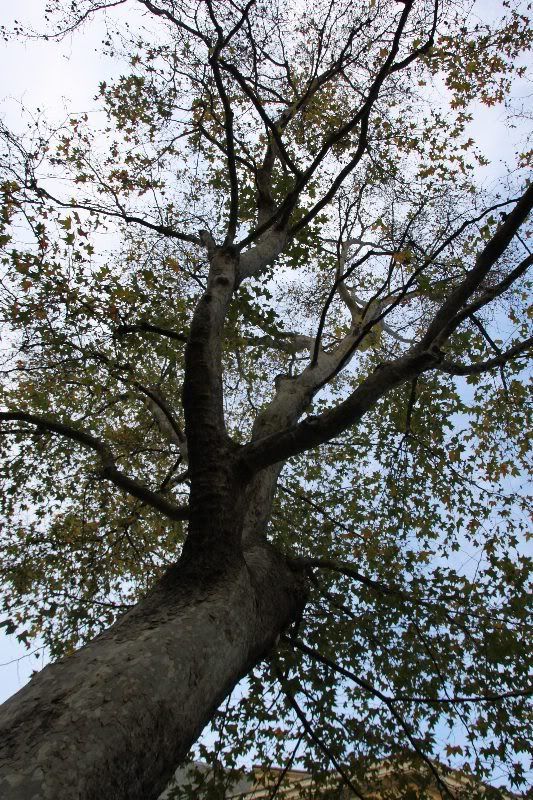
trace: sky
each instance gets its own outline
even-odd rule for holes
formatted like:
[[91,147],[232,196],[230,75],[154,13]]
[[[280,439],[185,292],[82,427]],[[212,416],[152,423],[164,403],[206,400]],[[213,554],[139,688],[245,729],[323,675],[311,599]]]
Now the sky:
[[[84,27],[82,32],[58,42],[30,41],[10,41],[0,49],[0,73],[3,77],[3,83],[0,87],[0,116],[14,130],[21,128],[22,108],[37,109],[48,114],[60,122],[69,114],[81,112],[95,107],[94,97],[100,81],[110,79],[118,67],[100,54],[100,46],[103,33],[102,23],[97,21]],[[472,128],[472,133],[491,162],[485,171],[486,180],[492,182],[502,171],[501,161],[512,155],[514,147],[513,136],[506,127],[503,108],[475,108],[476,120]],[[29,651],[13,638],[0,633],[0,703],[24,685],[34,669],[40,669],[46,662],[46,653],[38,646]],[[21,23],[30,22],[39,28],[45,0],[18,0],[14,3],[5,0],[0,6],[0,24],[11,30],[15,18]],[[499,4],[489,0],[483,0],[479,5],[480,15],[490,15]]]

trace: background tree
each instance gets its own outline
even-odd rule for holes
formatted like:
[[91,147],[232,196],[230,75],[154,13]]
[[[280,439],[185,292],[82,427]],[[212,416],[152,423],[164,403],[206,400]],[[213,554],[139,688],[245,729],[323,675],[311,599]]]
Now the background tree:
[[533,202],[526,151],[498,189],[476,186],[475,173],[484,160],[470,134],[472,101],[493,105],[508,97],[532,38],[521,5],[502,3],[501,18],[486,24],[468,7],[436,0],[296,3],[151,0],[47,2],[48,37],[63,37],[105,13],[108,31],[103,44],[113,58],[125,57],[124,75],[98,88],[105,119],[77,113],[59,127],[36,118],[23,136],[3,128],[2,247],[3,388],[2,435],[4,625],[24,642],[41,635],[56,659],[1,709],[1,797],[156,798],[209,721],[219,744],[199,752],[230,771],[215,770],[205,788],[219,798],[245,753],[263,762],[299,762],[314,773],[317,792],[329,769],[360,798],[370,766],[385,755],[399,774],[411,763],[447,797],[446,765],[461,765],[479,777],[494,777],[500,768],[517,788],[526,784],[522,755],[528,747],[527,557],[522,543],[527,511],[521,484],[528,460],[527,398],[523,377],[529,337],[527,217]]

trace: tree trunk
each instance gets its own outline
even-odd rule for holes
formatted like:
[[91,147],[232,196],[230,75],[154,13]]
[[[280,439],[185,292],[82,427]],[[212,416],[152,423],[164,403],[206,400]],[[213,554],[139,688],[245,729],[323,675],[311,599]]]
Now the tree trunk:
[[246,561],[239,557],[217,574],[205,572],[197,561],[184,559],[168,572],[149,595],[100,636],[68,658],[47,667],[0,709],[0,797],[4,800],[146,800],[157,797],[218,706],[236,684],[271,649],[279,633],[301,613],[305,600],[304,581],[267,545],[246,551]]

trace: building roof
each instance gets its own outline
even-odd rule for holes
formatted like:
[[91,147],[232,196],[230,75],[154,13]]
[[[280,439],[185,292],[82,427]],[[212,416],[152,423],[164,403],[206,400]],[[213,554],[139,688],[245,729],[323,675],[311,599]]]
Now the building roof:
[[[231,780],[231,773],[227,773],[229,782],[224,792],[224,800],[268,800],[279,782],[279,788],[275,796],[279,800],[290,800],[301,797],[305,790],[313,789],[313,776],[304,770],[260,766],[256,765],[247,774],[237,775],[236,779]],[[409,787],[415,790],[422,780],[425,784],[424,797],[428,800],[442,800],[443,795],[428,769],[400,764],[394,759],[385,759],[368,767],[364,783],[360,783],[361,793],[369,800],[378,800],[386,794],[387,798],[394,797],[394,789]],[[212,767],[202,762],[195,762],[177,770],[173,781],[158,800],[171,800],[175,797],[186,797],[185,790],[189,789],[189,797],[202,797],[202,782],[212,774]],[[462,798],[489,796],[491,788],[463,772],[446,768],[434,762],[451,793]],[[328,788],[335,791],[335,797],[339,798],[340,776],[335,772],[330,772],[323,791],[328,794]],[[504,790],[500,790],[501,800],[513,800],[519,796]],[[349,788],[345,788],[340,797],[345,798],[354,797]]]

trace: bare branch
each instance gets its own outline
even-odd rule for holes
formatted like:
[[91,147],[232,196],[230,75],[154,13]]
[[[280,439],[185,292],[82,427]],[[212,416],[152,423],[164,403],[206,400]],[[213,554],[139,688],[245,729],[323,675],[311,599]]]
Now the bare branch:
[[[358,240],[348,239],[341,244],[338,259],[335,280],[340,298],[342,299],[351,315],[352,324],[356,323],[361,318],[361,310],[353,295],[346,285],[344,271],[347,260],[350,247],[354,244],[359,244]],[[362,245],[359,245],[358,250],[359,251]]]
[[315,366],[317,362],[320,346],[321,339],[328,311],[337,292],[343,284],[346,278],[350,276],[357,268],[374,255],[379,254],[377,251],[370,250],[359,259],[353,262],[347,270],[341,274],[339,273],[327,297],[322,310],[317,331],[313,353],[311,361],[311,366]]
[[187,445],[186,438],[167,403],[157,389],[145,387],[136,381],[133,381],[133,385],[145,396],[147,404],[160,430],[167,438],[171,443],[178,447],[180,453],[183,461],[187,462]]
[[[245,78],[237,68],[232,64],[224,59],[220,59],[220,64],[223,69],[232,75],[243,91],[253,104],[275,143],[281,160],[290,170],[294,174],[298,176],[302,175],[301,171],[294,162],[288,153],[282,140],[278,124],[270,118],[264,109],[263,105],[257,96],[249,86]],[[241,242],[240,247],[245,246]]]
[[323,753],[336,770],[343,781],[360,800],[365,800],[359,789],[353,782],[332,752],[317,734],[303,712],[292,693],[288,687],[278,666],[276,664],[275,671],[278,679],[289,704],[293,708],[301,723],[303,728],[309,737]]
[[[401,39],[408,17],[413,5],[412,0],[408,0],[404,4],[388,55],[370,87],[365,101],[357,113],[343,126],[328,137],[312,163],[305,172],[302,181],[304,186],[314,173],[331,148],[360,125],[358,144],[354,155],[332,182],[329,189],[317,203],[291,228],[290,233],[292,235],[307,225],[330,201],[334,196],[346,177],[353,171],[361,159],[367,147],[367,138],[370,115],[386,79],[391,72],[394,61],[399,49]],[[433,42],[434,29],[429,41]],[[407,66],[411,61],[406,60],[403,66]]]
[[360,677],[300,641],[288,636],[284,635],[281,640],[297,648],[310,657],[322,663],[351,680],[365,690],[387,703],[408,703],[428,705],[436,704],[441,705],[466,704],[482,702],[487,703],[496,703],[508,699],[533,696],[533,688],[521,690],[512,690],[500,693],[490,692],[480,695],[471,696],[433,697],[405,695],[388,696]]
[[[235,150],[235,139],[233,125],[233,110],[222,78],[219,61],[220,54],[225,44],[231,37],[232,33],[225,39],[215,17],[211,1],[206,1],[208,12],[217,30],[218,40],[212,54],[209,59],[218,93],[224,110],[224,126],[226,143],[225,147],[230,185],[230,203],[227,232],[224,244],[227,246],[233,242],[237,230],[239,209],[239,184],[236,165]],[[235,28],[233,32],[237,31],[246,17],[246,11],[243,15],[240,22]],[[253,0],[248,4],[247,9],[252,5]]]
[[327,137],[314,160],[304,172],[296,177],[295,185],[269,219],[259,226],[246,237],[237,244],[240,251],[276,223],[284,228],[301,193],[331,148],[360,125],[359,141],[354,155],[331,183],[330,188],[316,204],[289,231],[290,237],[308,224],[333,197],[345,179],[357,166],[367,147],[367,137],[370,114],[397,54],[402,36],[412,5],[412,0],[405,3],[398,23],[390,50],[370,88],[365,101],[357,112],[347,123]]
[[70,25],[58,32],[53,34],[43,34],[42,36],[45,40],[56,39],[60,39],[78,28],[93,14],[125,4],[128,0],[114,0],[114,2],[101,3],[90,8],[86,11]]
[[403,730],[406,737],[416,753],[424,762],[428,767],[433,775],[439,787],[453,800],[455,800],[455,796],[451,792],[449,788],[439,774],[433,763],[421,749],[414,737],[407,724],[403,718],[394,707],[394,700],[390,698],[378,689],[365,680],[357,676],[353,673],[337,664],[306,645],[301,641],[284,636],[284,641],[297,648],[307,655],[311,657],[351,680],[367,692],[381,700],[388,708],[391,714]]
[[248,336],[245,340],[246,344],[253,347],[265,347],[274,349],[294,355],[305,350],[311,350],[315,338],[295,332],[284,332],[278,337],[269,335],[257,336]]
[[210,43],[208,37],[188,25],[180,18],[175,16],[166,9],[161,9],[149,0],[137,0],[143,5],[154,15],[162,17],[166,19],[174,25],[200,40],[209,47]]
[[[357,536],[364,541],[364,535],[354,533],[353,528],[337,519],[319,504],[302,493],[295,491],[284,483],[279,485],[280,490],[297,500],[301,501],[315,510],[323,517],[331,522],[337,527],[352,535]],[[320,565],[315,562],[311,563],[310,559],[297,559],[300,565],[311,567]]]
[[110,358],[102,352],[91,349],[86,351],[71,342],[71,346],[85,355],[106,365],[119,381],[134,388],[143,395],[146,404],[153,416],[159,429],[171,443],[178,447],[183,460],[187,461],[188,455],[186,439],[168,404],[161,395],[160,391],[152,387],[148,387],[136,380],[133,368],[129,364],[119,367],[115,366]]
[[[351,566],[331,559],[321,558],[297,557],[291,557],[291,559],[297,566],[315,567],[327,569],[337,572],[353,579],[382,595],[392,595],[401,597],[407,600],[412,600],[409,594],[398,587],[391,587],[381,582],[370,578],[364,575]],[[419,602],[418,600],[413,602]]]

